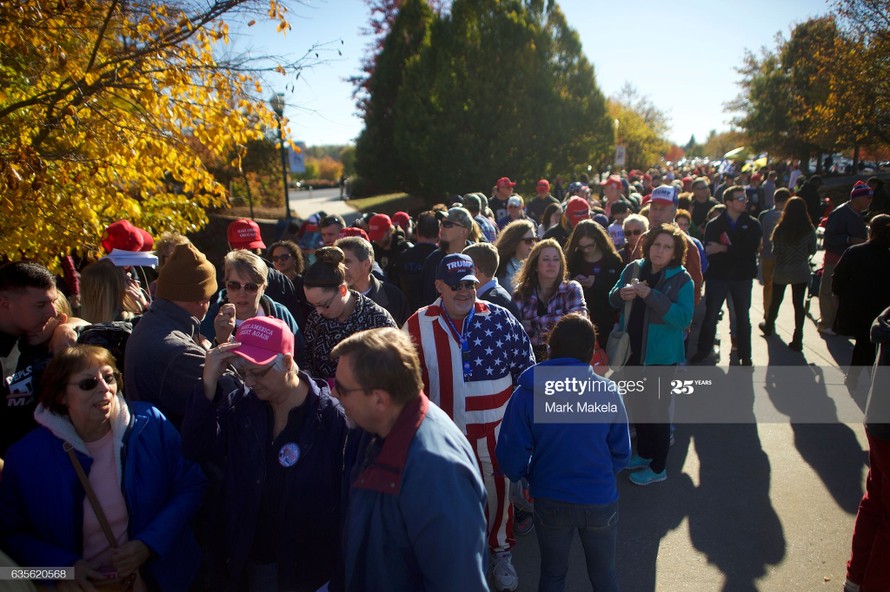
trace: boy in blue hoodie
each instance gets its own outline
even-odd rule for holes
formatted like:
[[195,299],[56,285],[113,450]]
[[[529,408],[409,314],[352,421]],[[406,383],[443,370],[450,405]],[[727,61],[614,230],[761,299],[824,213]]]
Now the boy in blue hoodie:
[[[586,317],[574,313],[564,317],[554,326],[549,339],[550,359],[526,370],[519,378],[519,385],[510,399],[500,430],[496,452],[502,470],[513,482],[527,477],[534,502],[534,518],[541,555],[540,590],[563,590],[568,569],[568,557],[574,530],[578,530],[585,553],[589,578],[595,590],[618,591],[615,561],[618,514],[618,495],[616,475],[629,463],[631,448],[626,411],[615,383],[596,375],[588,362],[592,359],[596,335],[594,327]],[[573,388],[584,383],[586,390],[567,394],[567,389],[562,390],[562,406],[553,395],[555,382]]]

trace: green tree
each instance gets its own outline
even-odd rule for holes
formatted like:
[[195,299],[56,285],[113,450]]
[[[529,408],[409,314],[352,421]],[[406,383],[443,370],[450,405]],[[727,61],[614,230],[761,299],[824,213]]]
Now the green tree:
[[618,142],[626,147],[626,155],[624,168],[628,170],[637,169],[645,170],[659,162],[669,147],[669,143],[654,130],[647,122],[645,117],[631,106],[622,103],[612,97],[608,102],[608,108],[609,118],[619,120],[618,133]]
[[396,105],[403,86],[403,77],[408,61],[416,56],[429,42],[429,32],[434,16],[426,0],[406,0],[396,15],[389,32],[384,39],[367,79],[361,80],[367,95],[360,103],[364,115],[365,127],[356,141],[355,168],[358,175],[373,180],[383,190],[399,190],[404,182],[404,167],[397,157],[397,148],[395,144],[395,128],[397,117]]
[[[613,149],[613,134],[602,94],[596,86],[593,68],[582,54],[580,41],[557,6],[534,1],[502,0],[455,0],[449,14],[436,18],[428,41],[407,63],[395,110],[395,157],[402,170],[405,188],[438,199],[449,193],[488,189],[497,177],[507,175],[525,182],[583,165],[604,163]],[[362,162],[364,143],[358,142],[357,161]]]

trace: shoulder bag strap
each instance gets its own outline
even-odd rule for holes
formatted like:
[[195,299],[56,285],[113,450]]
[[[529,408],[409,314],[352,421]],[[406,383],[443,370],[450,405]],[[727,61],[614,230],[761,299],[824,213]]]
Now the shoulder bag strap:
[[63,448],[67,453],[90,502],[91,505],[98,519],[102,529],[112,549],[117,548],[117,544],[109,523],[90,484],[87,476],[75,452],[73,447],[69,442],[65,442]]
[[[624,312],[624,330],[627,331],[629,324],[629,316],[631,312],[632,306],[634,299],[626,302]],[[635,264],[631,275],[631,281],[637,278],[640,267]]]

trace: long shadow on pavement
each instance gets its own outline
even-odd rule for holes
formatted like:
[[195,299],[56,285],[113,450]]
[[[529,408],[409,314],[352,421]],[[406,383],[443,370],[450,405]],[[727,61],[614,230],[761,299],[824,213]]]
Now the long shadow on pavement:
[[[863,451],[854,431],[838,419],[835,402],[829,397],[827,388],[844,389],[843,385],[827,385],[825,369],[817,365],[808,363],[801,353],[789,358],[785,345],[776,340],[770,340],[768,346],[772,364],[767,372],[766,390],[776,409],[787,415],[794,435],[794,443],[803,460],[816,472],[840,508],[849,514],[855,515],[862,496],[862,469],[867,460],[867,453]],[[789,373],[782,368],[793,365],[806,366],[811,372],[812,381],[802,387],[798,380],[791,381]],[[845,389],[841,396],[848,396]]]
[[[697,398],[697,404],[713,405],[713,417],[730,417],[733,423],[714,423],[689,426],[699,464],[698,486],[693,488],[688,499],[690,540],[724,576],[722,591],[757,591],[756,581],[766,574],[767,566],[776,565],[785,557],[786,545],[782,524],[770,500],[771,465],[763,449],[753,411],[754,399],[753,382],[750,387],[734,388],[731,393],[712,393],[706,401]],[[712,368],[713,372],[727,372],[724,368]]]

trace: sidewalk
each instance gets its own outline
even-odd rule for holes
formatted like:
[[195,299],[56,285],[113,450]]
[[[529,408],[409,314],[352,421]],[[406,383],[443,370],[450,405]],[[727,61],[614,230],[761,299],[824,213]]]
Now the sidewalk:
[[[867,444],[861,423],[810,424],[795,422],[788,416],[774,423],[678,424],[667,464],[668,481],[640,488],[627,482],[627,470],[619,475],[620,513],[617,558],[621,589],[630,592],[681,591],[839,591],[843,586],[852,530],[867,471]],[[850,404],[840,368],[850,357],[851,343],[843,337],[822,337],[809,317],[805,324],[803,356],[786,347],[794,327],[790,294],[783,303],[774,337],[763,338],[756,325],[763,318],[762,287],[755,281],[751,309],[753,358],[758,375],[781,366],[802,366],[828,381],[804,392],[790,392],[778,383],[766,387],[768,397],[758,392],[757,406],[766,403],[782,409],[782,399],[805,397],[815,406],[831,405],[828,395]],[[520,591],[537,590],[539,553],[534,531],[519,539],[514,550],[514,562],[520,577]],[[589,590],[583,553],[577,538],[573,544],[566,590]],[[719,329],[724,346],[718,367],[689,367],[687,373],[726,372],[729,356],[728,313]],[[854,399],[861,406],[867,390],[864,379]],[[818,299],[812,299],[810,314],[818,318]],[[756,387],[751,383],[751,401]],[[750,400],[743,407],[750,410]]]

